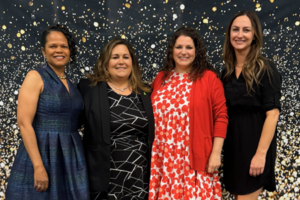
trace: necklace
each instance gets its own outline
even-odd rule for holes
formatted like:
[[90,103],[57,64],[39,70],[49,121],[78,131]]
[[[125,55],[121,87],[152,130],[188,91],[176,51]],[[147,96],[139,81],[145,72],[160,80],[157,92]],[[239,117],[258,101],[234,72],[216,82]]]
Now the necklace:
[[57,74],[58,78],[62,79],[66,79],[66,75],[62,76],[58,76]]
[[110,82],[109,84],[114,88],[117,90],[122,91],[120,92],[124,92],[129,86],[129,82],[127,86],[122,89],[118,88],[115,86]]

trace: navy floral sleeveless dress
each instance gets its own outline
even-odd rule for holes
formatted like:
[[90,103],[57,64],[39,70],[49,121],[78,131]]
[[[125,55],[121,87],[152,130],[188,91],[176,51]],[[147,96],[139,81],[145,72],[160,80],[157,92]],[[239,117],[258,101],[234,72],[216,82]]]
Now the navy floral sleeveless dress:
[[44,166],[47,172],[49,181],[49,188],[44,192],[37,192],[34,188],[34,171],[32,163],[23,143],[20,144],[11,172],[8,182],[8,186],[6,192],[6,200],[89,200],[88,180],[83,148],[81,139],[78,133],[78,118],[83,108],[83,101],[81,96],[75,85],[67,79],[70,94],[64,85],[51,68],[45,65],[43,67],[39,67],[35,70],[40,74],[44,83],[44,87],[43,91],[40,95],[34,120],[32,125],[35,131],[38,146]]

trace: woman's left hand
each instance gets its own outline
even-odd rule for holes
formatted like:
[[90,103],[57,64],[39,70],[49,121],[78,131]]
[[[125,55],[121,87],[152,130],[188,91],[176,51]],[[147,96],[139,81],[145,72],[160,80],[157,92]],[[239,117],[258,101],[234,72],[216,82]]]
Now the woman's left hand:
[[263,154],[258,154],[256,153],[252,159],[251,161],[250,168],[249,172],[250,176],[254,176],[254,177],[258,176],[263,173],[265,165],[265,157],[267,157]]
[[221,154],[217,153],[214,153],[212,152],[209,158],[207,166],[207,171],[208,173],[212,173],[218,171],[219,168],[221,164]]

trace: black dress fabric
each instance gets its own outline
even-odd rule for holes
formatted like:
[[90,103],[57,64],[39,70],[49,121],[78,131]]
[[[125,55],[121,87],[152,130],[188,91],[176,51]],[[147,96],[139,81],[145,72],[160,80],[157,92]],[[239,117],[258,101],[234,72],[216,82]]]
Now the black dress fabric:
[[148,169],[149,164],[148,157],[148,147],[147,143],[148,139],[148,120],[140,96],[134,92],[127,96],[120,95],[114,92],[108,85],[108,94],[111,116],[110,114],[111,124],[111,157],[110,180],[109,187],[107,193],[102,192],[92,194],[92,199],[97,200],[109,199],[110,200],[144,200],[148,199],[149,177],[150,175]]
[[[267,71],[263,74],[259,85],[254,85],[254,91],[251,92],[251,95],[247,95],[246,85],[245,80],[242,74],[237,78],[234,71],[228,81],[223,81],[228,109],[229,121],[227,133],[227,136],[224,143],[224,180],[225,188],[233,194],[243,195],[251,193],[262,187],[270,191],[276,190],[275,185],[275,176],[274,172],[276,155],[276,132],[267,153],[265,166],[263,174],[256,177],[250,176],[249,172],[251,161],[256,152],[258,146],[266,116],[266,112],[275,108],[281,109],[279,99],[280,101],[281,77],[274,63],[268,61],[266,64],[270,66],[272,70],[271,76],[269,78]],[[225,71],[221,74],[225,75]]]

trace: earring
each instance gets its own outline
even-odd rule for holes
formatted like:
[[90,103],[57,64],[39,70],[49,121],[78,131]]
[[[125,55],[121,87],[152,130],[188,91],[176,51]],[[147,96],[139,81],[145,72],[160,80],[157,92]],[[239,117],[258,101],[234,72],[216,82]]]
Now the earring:
[[72,62],[72,58],[70,56],[69,63],[69,71],[71,71],[71,64],[70,63]]
[[47,65],[46,55],[45,57],[44,55],[44,65]]

